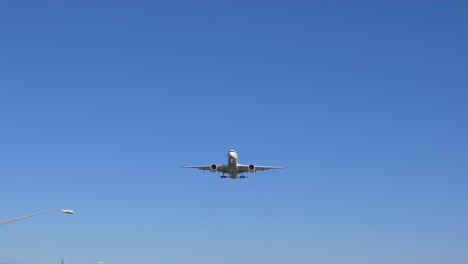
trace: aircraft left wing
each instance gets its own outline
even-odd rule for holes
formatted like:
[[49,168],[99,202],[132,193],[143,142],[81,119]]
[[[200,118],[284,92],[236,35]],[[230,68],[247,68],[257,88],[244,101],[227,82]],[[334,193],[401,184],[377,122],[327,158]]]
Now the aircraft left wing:
[[250,172],[263,171],[273,169],[283,169],[287,167],[282,166],[265,166],[249,165],[245,165],[239,164],[238,167],[238,172],[241,173]]
[[202,166],[181,166],[181,168],[195,168],[201,170],[210,170],[210,165],[204,165]]
[[183,168],[194,168],[205,171],[206,170],[213,172],[219,172],[226,173],[228,172],[226,166],[224,165],[219,165],[214,164],[210,165],[194,166],[180,166]]

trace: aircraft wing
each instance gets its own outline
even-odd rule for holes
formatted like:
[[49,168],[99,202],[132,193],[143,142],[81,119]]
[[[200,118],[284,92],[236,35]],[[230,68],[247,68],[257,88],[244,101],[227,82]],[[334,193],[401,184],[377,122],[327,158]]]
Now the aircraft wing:
[[238,167],[238,172],[241,173],[250,172],[263,171],[273,169],[283,169],[287,167],[281,166],[260,166],[254,165],[254,166],[253,170],[249,169],[250,168],[248,167],[252,165],[244,165],[239,164]]
[[228,172],[226,166],[224,165],[215,165],[215,169],[213,171],[212,165],[204,165],[200,166],[180,166],[183,168],[193,168],[205,171],[206,170],[214,172],[219,172],[226,173]]

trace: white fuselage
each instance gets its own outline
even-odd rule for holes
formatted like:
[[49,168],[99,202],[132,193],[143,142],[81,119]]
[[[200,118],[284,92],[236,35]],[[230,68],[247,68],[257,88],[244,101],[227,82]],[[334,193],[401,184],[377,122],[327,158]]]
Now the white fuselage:
[[228,169],[228,173],[230,177],[230,178],[235,179],[238,177],[238,156],[235,150],[230,150],[227,155],[228,163],[227,162]]

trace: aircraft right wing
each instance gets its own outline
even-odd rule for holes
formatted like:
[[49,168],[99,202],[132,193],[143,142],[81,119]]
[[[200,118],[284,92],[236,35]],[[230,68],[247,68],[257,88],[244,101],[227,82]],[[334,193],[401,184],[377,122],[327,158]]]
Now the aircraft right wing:
[[219,165],[214,164],[210,165],[194,166],[180,166],[183,168],[193,168],[205,171],[206,170],[213,172],[217,172],[226,173],[228,172],[227,167],[224,165]]
[[238,167],[238,172],[241,173],[250,172],[263,171],[273,169],[283,169],[287,167],[282,166],[263,166],[251,165],[247,165],[239,164]]

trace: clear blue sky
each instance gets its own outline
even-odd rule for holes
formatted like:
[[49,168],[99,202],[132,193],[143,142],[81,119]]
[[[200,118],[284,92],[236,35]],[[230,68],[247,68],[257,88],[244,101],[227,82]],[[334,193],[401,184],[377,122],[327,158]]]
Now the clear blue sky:
[[[202,263],[396,264],[468,263],[468,5],[466,1],[391,1],[0,1],[0,176],[2,180],[0,220],[54,208],[73,208],[77,213],[72,216],[52,213],[0,226],[0,263],[49,264],[65,259],[67,264],[165,263],[169,264]],[[230,147],[238,150],[240,163],[289,166],[286,170],[258,173],[245,180],[222,180],[216,175],[178,166],[223,163]]]

